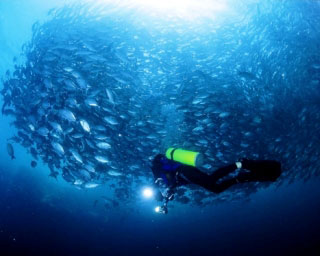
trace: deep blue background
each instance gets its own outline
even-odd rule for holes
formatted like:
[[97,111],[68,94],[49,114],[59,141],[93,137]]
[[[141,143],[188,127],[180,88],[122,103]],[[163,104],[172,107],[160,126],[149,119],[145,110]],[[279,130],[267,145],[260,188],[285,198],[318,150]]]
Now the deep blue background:
[[[243,202],[239,201],[201,209],[185,207],[173,210],[169,216],[149,215],[146,209],[141,209],[137,212],[125,212],[121,210],[103,213],[102,208],[95,209],[99,215],[90,215],[90,195],[67,188],[60,191],[54,188],[54,184],[44,181],[40,187],[38,178],[32,174],[36,171],[24,168],[17,169],[24,174],[5,175],[1,166],[1,196],[0,232],[1,250],[13,255],[18,252],[22,255],[125,255],[136,253],[143,255],[173,255],[177,254],[198,255],[317,255],[319,240],[318,232],[320,227],[318,216],[320,211],[319,200],[319,180],[311,181],[307,183],[298,183],[284,187],[262,191],[252,196],[250,202]],[[57,193],[51,205],[43,201],[44,192],[42,186],[48,186],[49,193]]]

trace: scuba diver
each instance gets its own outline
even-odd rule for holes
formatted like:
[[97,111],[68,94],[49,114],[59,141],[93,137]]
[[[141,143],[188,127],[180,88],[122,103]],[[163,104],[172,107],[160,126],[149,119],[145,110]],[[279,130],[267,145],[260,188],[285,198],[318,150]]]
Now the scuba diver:
[[155,208],[156,212],[167,214],[168,212],[168,202],[174,199],[175,188],[190,184],[195,184],[204,188],[214,193],[221,193],[233,185],[240,183],[262,181],[260,182],[267,181],[274,182],[281,175],[281,163],[273,160],[251,160],[243,158],[236,162],[218,169],[211,174],[208,174],[201,171],[195,166],[201,166],[201,155],[197,152],[180,149],[169,148],[166,152],[167,155],[159,154],[154,157],[151,168],[153,173],[156,186],[158,187],[156,195],[156,199],[163,202],[163,205]]

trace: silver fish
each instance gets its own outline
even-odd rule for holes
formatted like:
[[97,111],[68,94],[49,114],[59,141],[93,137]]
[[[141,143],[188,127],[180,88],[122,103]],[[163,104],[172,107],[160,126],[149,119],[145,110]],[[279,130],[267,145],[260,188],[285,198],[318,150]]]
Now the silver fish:
[[63,129],[62,129],[61,125],[55,122],[49,122],[50,126],[59,133],[63,133]]
[[61,144],[60,144],[56,142],[52,142],[51,144],[57,154],[62,155],[64,154],[64,150]]
[[110,103],[114,105],[115,104],[114,99],[112,92],[108,89],[106,89],[106,92]]
[[87,99],[86,98],[85,103],[86,105],[92,107],[97,107],[98,105],[98,104],[95,99],[89,99],[91,98]]
[[60,117],[71,122],[72,122],[76,121],[76,117],[75,116],[70,110],[66,109],[63,109],[59,111]]
[[82,158],[76,150],[72,149],[70,149],[70,151],[76,161],[82,164],[83,162]]
[[80,123],[84,131],[88,132],[89,134],[90,132],[90,126],[86,120],[82,119],[81,121],[80,119]]
[[98,155],[100,156],[95,156],[95,158],[98,162],[103,163],[108,163],[109,162],[108,158],[107,158],[103,156]]
[[106,140],[108,137],[109,136],[103,135],[95,135],[94,138],[98,140]]
[[28,126],[31,131],[35,131],[35,127],[31,124],[28,125]]
[[9,155],[11,158],[11,159],[15,159],[14,150],[14,149],[11,143],[7,143],[7,151]]
[[110,149],[111,147],[111,145],[109,143],[105,142],[100,142],[96,144],[98,148],[103,149]]
[[90,164],[86,164],[84,167],[85,169],[92,173],[95,173],[95,171],[94,167]]
[[75,133],[77,134],[72,134],[71,137],[77,139],[82,138],[84,135],[81,133]]
[[122,173],[121,173],[111,170],[112,171],[108,171],[107,173],[112,176],[117,176],[115,177],[119,176],[122,176]]
[[42,127],[38,129],[37,132],[38,134],[45,137],[48,136],[49,131],[46,127]]
[[219,114],[220,119],[221,118],[224,118],[230,116],[230,113],[228,112],[223,112]]
[[111,125],[118,125],[119,124],[117,120],[113,117],[111,116],[107,116],[109,117],[104,117],[104,120]]
[[95,183],[91,182],[89,182],[85,184],[85,188],[95,188],[99,186],[100,184]]
[[73,184],[76,185],[82,185],[84,182],[80,179],[76,179]]

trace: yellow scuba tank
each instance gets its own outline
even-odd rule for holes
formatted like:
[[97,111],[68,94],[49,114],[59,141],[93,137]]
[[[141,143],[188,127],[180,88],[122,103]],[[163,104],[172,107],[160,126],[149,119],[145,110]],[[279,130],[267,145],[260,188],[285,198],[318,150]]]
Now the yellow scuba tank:
[[200,166],[202,163],[202,157],[200,153],[182,149],[169,148],[166,152],[166,157],[171,160],[175,161],[188,165],[195,167]]

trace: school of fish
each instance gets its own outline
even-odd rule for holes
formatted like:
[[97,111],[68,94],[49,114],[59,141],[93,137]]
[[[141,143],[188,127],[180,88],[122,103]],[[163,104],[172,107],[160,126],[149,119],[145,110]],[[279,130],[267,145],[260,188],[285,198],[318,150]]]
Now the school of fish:
[[[264,3],[250,5],[243,14],[231,21],[223,24],[207,23],[205,28],[199,29],[197,24],[184,25],[178,20],[172,28],[152,20],[148,24],[137,20],[135,14],[112,12],[105,6],[88,7],[84,3],[51,10],[46,22],[33,24],[31,41],[25,44],[22,50],[25,62],[15,65],[15,69],[7,72],[3,79],[2,95],[3,99],[2,114],[12,116],[17,133],[9,142],[22,144],[35,159],[30,165],[35,168],[39,159],[48,165],[52,177],[59,177],[81,188],[93,188],[106,183],[113,184],[120,199],[136,198],[135,190],[144,183],[152,181],[150,162],[153,156],[169,147],[179,147],[202,152],[206,159],[202,169],[212,173],[215,168],[233,162],[242,157],[280,160],[285,170],[277,184],[298,179],[307,179],[320,173],[320,127],[320,26],[319,5],[311,1],[291,1],[285,2],[270,1]],[[179,188],[177,200],[182,203],[192,202],[199,205],[236,198],[252,193],[262,185],[244,184],[241,191],[236,188],[220,195],[214,195],[200,189]],[[13,146],[8,143],[8,153],[14,158]]]

